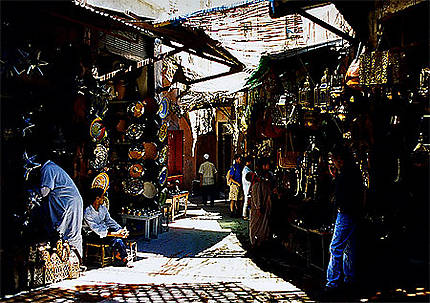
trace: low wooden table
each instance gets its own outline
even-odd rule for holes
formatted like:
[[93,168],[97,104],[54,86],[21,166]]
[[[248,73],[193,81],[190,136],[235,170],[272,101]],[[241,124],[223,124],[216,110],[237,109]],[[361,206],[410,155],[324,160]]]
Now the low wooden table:
[[172,222],[176,217],[178,217],[182,215],[186,215],[187,209],[189,192],[183,192],[176,195],[169,199],[167,199],[166,203],[171,204],[171,218]]
[[292,241],[298,242],[302,241],[302,243],[296,243],[303,249],[296,250],[296,254],[303,258],[306,262],[308,267],[312,266],[322,271],[326,270],[329,258],[329,247],[332,234],[331,232],[321,232],[317,230],[309,229],[298,226],[294,224],[290,223],[290,225],[295,232],[295,239]]
[[[149,216],[145,215],[141,216],[125,214],[120,214],[124,227],[126,224],[127,219],[132,220],[144,221],[144,237],[145,239],[149,239],[152,237],[156,238],[158,236],[159,230],[159,223],[161,214],[162,213],[158,212],[154,214]],[[152,223],[152,229],[151,226],[151,221]]]

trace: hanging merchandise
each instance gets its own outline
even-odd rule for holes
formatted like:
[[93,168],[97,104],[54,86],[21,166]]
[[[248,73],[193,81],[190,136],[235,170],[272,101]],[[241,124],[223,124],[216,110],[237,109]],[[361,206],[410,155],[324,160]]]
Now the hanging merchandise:
[[418,94],[424,97],[429,97],[430,81],[430,68],[426,67],[428,68],[423,68],[420,73],[419,79],[419,83]]
[[144,182],[143,188],[144,186],[143,195],[143,196],[149,199],[153,199],[157,193],[157,190],[155,186],[152,182]]
[[302,88],[299,91],[299,104],[305,108],[309,108],[312,107],[313,100],[312,99],[312,90],[309,76],[306,76],[306,79],[304,83]]
[[26,151],[25,150],[23,155],[24,165],[24,179],[27,181],[29,177],[29,176],[33,170],[41,167],[41,164],[36,162],[36,155],[30,156],[28,155]]
[[145,171],[144,167],[140,164],[136,163],[138,164],[132,164],[129,168],[129,173],[132,178],[139,178],[143,176],[145,172]]
[[361,85],[365,86],[386,84],[390,81],[394,84],[399,84],[402,79],[401,66],[401,61],[405,54],[397,51],[375,51],[370,53],[365,53],[360,56],[359,76]]
[[145,151],[144,151],[143,147],[137,145],[130,148],[128,154],[129,159],[135,160],[139,160],[140,159],[145,155]]
[[145,106],[144,102],[138,101],[138,102],[130,104],[127,110],[130,115],[136,118],[139,118],[144,114],[145,110]]
[[45,76],[41,68],[42,67],[48,65],[48,62],[41,60],[41,51],[33,49],[31,43],[28,46],[28,51],[21,49],[17,50],[18,54],[18,58],[17,62],[13,65],[13,69],[17,76],[25,75],[31,77],[36,75],[41,76]]
[[165,119],[168,116],[169,112],[169,101],[167,97],[163,97],[160,102],[159,107],[158,114],[161,119]]
[[160,128],[158,132],[158,138],[160,142],[164,142],[164,140],[165,140],[167,136],[168,123],[169,122],[165,121]]
[[92,188],[99,188],[103,189],[103,191],[105,194],[109,187],[109,176],[107,175],[108,174],[104,172],[97,175],[92,182],[91,187]]
[[299,164],[299,176],[298,191],[302,192],[305,199],[308,198],[313,199],[317,199],[318,183],[318,178],[319,172],[320,150],[316,144],[316,140],[315,136],[309,136],[309,144],[304,154],[302,159]]
[[325,109],[330,105],[330,101],[331,79],[331,75],[329,74],[329,70],[327,67],[324,71],[324,75],[321,79],[321,84],[315,88],[314,101],[315,107],[319,107],[323,109]]
[[167,199],[168,195],[168,190],[169,189],[165,188],[162,190],[161,191],[159,195],[158,202],[159,205],[164,205]]
[[164,146],[160,153],[158,160],[159,164],[163,164],[167,161],[168,151],[168,145],[167,145],[165,146]]
[[90,136],[94,142],[100,142],[107,137],[107,134],[106,129],[102,122],[102,119],[98,117],[92,121],[92,122],[90,126]]
[[91,159],[90,162],[90,166],[95,170],[100,170],[106,167],[108,160],[108,148],[101,144],[97,144],[95,149],[94,150],[93,154],[95,155],[95,158]]
[[291,169],[296,168],[297,166],[297,161],[300,154],[300,152],[295,151],[291,132],[288,132],[286,137],[286,141],[285,148],[281,148],[279,149],[277,155],[278,161],[278,167],[282,168]]
[[163,167],[160,172],[159,175],[159,184],[162,188],[164,186],[167,179],[168,174],[168,170],[167,167]]
[[144,149],[144,154],[143,159],[146,160],[154,160],[156,159],[158,155],[157,146],[155,143],[151,142],[150,143],[146,142],[142,144],[142,145]]
[[145,126],[143,124],[139,124],[133,123],[128,128],[126,132],[126,136],[133,140],[137,140],[141,139],[141,138],[144,133]]
[[131,194],[129,195],[136,196],[141,195],[144,191],[144,183],[142,180],[138,179],[128,179],[122,182],[122,183],[124,191],[127,194]]

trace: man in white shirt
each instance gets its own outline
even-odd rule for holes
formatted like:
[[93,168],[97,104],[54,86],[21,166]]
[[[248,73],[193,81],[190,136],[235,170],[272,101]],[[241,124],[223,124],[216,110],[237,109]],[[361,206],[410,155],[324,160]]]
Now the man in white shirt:
[[248,219],[249,209],[248,210],[249,205],[249,201],[248,201],[251,182],[246,179],[246,175],[250,172],[253,172],[250,168],[252,161],[252,157],[248,155],[245,159],[245,165],[242,171],[242,186],[244,194],[244,202],[243,207],[242,216],[245,220]]
[[90,192],[89,197],[92,202],[85,210],[84,215],[84,220],[91,230],[106,242],[110,244],[113,247],[115,260],[116,265],[124,266],[128,266],[127,254],[126,247],[122,239],[128,237],[129,233],[126,228],[122,228],[116,221],[111,218],[107,209],[103,204],[104,202],[104,191],[100,188],[92,188]]
[[214,164],[209,161],[209,155],[205,153],[204,157],[205,161],[201,164],[199,169],[200,179],[200,183],[202,191],[202,200],[204,205],[207,205],[208,195],[210,198],[210,205],[214,207],[215,185],[215,175],[217,171]]

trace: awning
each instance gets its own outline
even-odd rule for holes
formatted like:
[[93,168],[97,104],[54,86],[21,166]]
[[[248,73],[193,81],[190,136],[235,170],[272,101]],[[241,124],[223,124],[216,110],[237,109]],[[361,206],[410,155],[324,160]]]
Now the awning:
[[[196,56],[228,66],[230,70],[226,72],[216,75],[199,79],[195,79],[186,84],[190,85],[196,83],[213,79],[218,77],[230,75],[238,72],[243,69],[243,64],[221,46],[219,42],[212,39],[201,30],[186,27],[179,24],[169,24],[161,27],[157,27],[150,23],[146,18],[142,18],[131,13],[126,14],[92,6],[83,0],[75,0],[74,3],[96,14],[107,17],[126,26],[131,30],[137,31],[149,36],[160,39],[162,43],[174,49],[169,55],[184,51]],[[161,59],[161,57],[150,60],[144,60],[140,63],[138,63],[138,67],[148,64]]]
[[221,47],[218,42],[208,37],[203,31],[184,27],[184,26],[177,24],[171,24],[161,27],[156,27],[147,20],[138,16],[128,15],[120,12],[116,12],[105,9],[92,6],[84,1],[75,0],[76,4],[93,12],[110,18],[127,26],[132,30],[137,30],[149,36],[156,37],[162,40],[167,45],[178,48],[178,44],[185,47],[184,51],[188,51],[194,54],[229,66],[236,67],[242,66],[240,62],[226,50]]
[[268,55],[261,58],[259,66],[250,77],[247,82],[246,85],[247,88],[251,88],[259,85],[259,82],[270,68],[272,66],[276,67],[281,68],[286,65],[285,61],[291,58],[308,55],[314,55],[315,53],[324,49],[329,49],[335,47],[342,47],[344,42],[341,38],[333,41],[317,44],[306,47],[293,49],[280,53]]

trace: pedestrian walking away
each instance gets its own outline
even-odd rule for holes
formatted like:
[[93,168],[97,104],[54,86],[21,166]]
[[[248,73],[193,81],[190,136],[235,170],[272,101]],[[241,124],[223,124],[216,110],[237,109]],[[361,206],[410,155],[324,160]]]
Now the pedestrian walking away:
[[205,154],[204,157],[205,161],[201,164],[199,170],[200,178],[200,182],[202,194],[202,201],[205,206],[208,200],[210,200],[210,205],[214,207],[215,192],[216,194],[215,176],[217,172],[214,164],[209,161],[209,154]]

